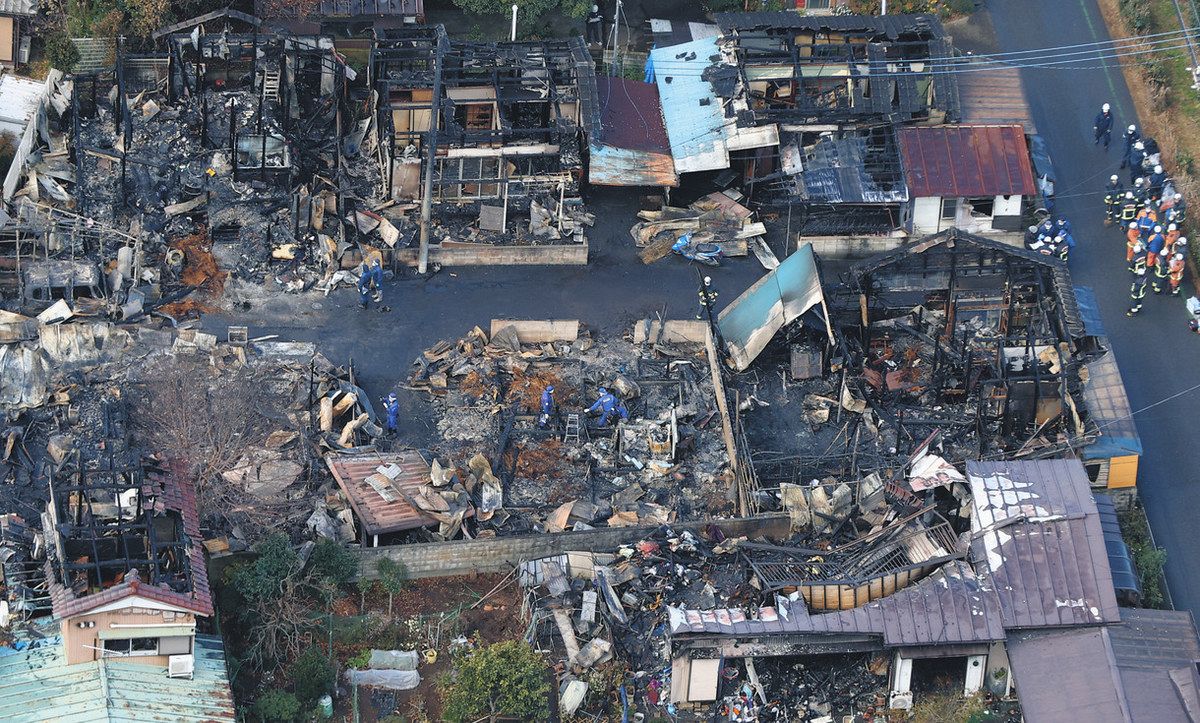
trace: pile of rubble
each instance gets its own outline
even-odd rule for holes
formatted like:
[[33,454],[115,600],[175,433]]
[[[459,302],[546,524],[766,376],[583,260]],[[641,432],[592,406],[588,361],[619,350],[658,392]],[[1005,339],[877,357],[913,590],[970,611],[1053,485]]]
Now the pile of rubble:
[[[733,514],[727,457],[710,371],[703,344],[660,343],[651,348],[621,340],[595,340],[574,322],[547,322],[566,325],[557,338],[533,334],[526,325],[542,322],[495,322],[490,335],[478,327],[459,340],[440,342],[417,358],[407,388],[427,391],[442,442],[437,451],[447,467],[458,469],[458,479],[467,480],[468,461],[483,453],[503,490],[502,504],[476,519],[480,535],[588,529],[599,526],[654,525]],[[610,389],[627,407],[630,418],[603,426],[586,412],[601,388]],[[538,425],[542,392],[553,386],[556,409],[543,426]]]
[[[686,208],[666,206],[656,211],[640,211],[637,216],[642,220],[629,230],[639,250],[639,256],[646,265],[658,260],[670,253],[675,242],[686,234],[693,243],[710,243],[719,246],[723,256],[745,256],[752,247],[757,257],[773,256],[765,242],[766,227],[761,223],[750,220],[754,212],[740,203],[742,195],[735,191],[709,193]],[[769,268],[773,268],[769,261],[763,261]]]

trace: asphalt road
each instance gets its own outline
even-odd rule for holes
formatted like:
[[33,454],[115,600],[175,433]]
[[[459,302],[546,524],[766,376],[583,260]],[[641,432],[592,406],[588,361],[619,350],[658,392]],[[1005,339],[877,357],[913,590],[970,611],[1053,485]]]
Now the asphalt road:
[[[640,193],[625,189],[596,189],[587,200],[597,220],[589,235],[590,263],[585,267],[475,267],[445,268],[425,280],[406,269],[395,282],[385,283],[385,303],[392,311],[359,310],[356,290],[344,287],[327,296],[269,294],[237,316],[207,315],[203,326],[223,337],[228,324],[249,324],[251,336],[278,334],[281,340],[312,341],[336,365],[353,359],[360,383],[375,400],[404,383],[418,354],[441,339],[457,340],[477,325],[486,330],[492,318],[543,319],[579,319],[591,329],[615,335],[631,331],[635,321],[666,311],[667,318],[693,318],[698,311],[698,270],[712,276],[720,307],[734,298],[766,272],[753,256],[725,259],[719,269],[699,266],[673,255],[647,266],[641,263],[629,233],[639,207]],[[399,437],[416,446],[433,442],[424,393],[400,392],[403,413]],[[672,203],[682,205],[715,189],[701,180],[672,195]],[[782,258],[784,230],[769,223],[768,242]]]
[[[1046,140],[1055,166],[1059,209],[1072,221],[1079,243],[1069,263],[1075,284],[1092,286],[1098,297],[1104,323],[1120,366],[1144,448],[1139,470],[1139,487],[1157,543],[1167,549],[1167,582],[1176,608],[1200,612],[1200,548],[1190,536],[1200,515],[1200,470],[1191,454],[1200,448],[1200,428],[1194,423],[1200,391],[1189,392],[1141,412],[1136,412],[1199,384],[1196,359],[1200,338],[1189,332],[1184,297],[1154,296],[1151,291],[1139,316],[1127,318],[1129,282],[1124,263],[1124,240],[1120,231],[1103,227],[1103,185],[1120,163],[1119,138],[1107,153],[1092,143],[1091,122],[1103,102],[1111,102],[1118,130],[1138,121],[1122,72],[1114,63],[1093,56],[1072,69],[1025,68],[1021,72],[1037,129]],[[1000,51],[1010,51],[1090,43],[1110,39],[1095,0],[986,0]]]

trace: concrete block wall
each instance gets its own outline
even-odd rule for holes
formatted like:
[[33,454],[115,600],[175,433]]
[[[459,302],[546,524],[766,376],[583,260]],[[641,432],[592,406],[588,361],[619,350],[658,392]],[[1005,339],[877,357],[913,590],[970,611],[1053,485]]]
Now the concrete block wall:
[[[583,531],[432,543],[420,543],[360,549],[363,574],[369,578],[377,578],[376,563],[379,558],[388,557],[402,564],[410,579],[443,577],[483,573],[506,572],[522,562],[572,551],[613,552],[620,546],[634,543],[651,535],[656,527],[606,528]],[[761,536],[780,537],[788,535],[790,520],[786,514],[772,514],[752,517],[673,524],[672,529],[677,532],[687,529],[699,534],[710,522],[720,527],[727,537],[745,536],[752,539]]]

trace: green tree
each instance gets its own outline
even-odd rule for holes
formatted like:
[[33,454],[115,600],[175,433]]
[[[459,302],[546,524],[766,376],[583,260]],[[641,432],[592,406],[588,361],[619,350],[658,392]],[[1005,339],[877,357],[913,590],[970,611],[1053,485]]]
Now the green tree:
[[357,559],[354,554],[336,541],[326,538],[322,538],[316,544],[310,557],[308,565],[310,570],[320,578],[340,587],[354,579],[357,567]]
[[360,604],[359,608],[360,614],[365,614],[365,596],[374,588],[376,581],[368,578],[364,575],[360,574],[355,580],[355,584],[360,594]]
[[477,720],[481,717],[515,716],[525,720],[547,720],[549,715],[548,698],[550,685],[547,679],[545,661],[524,641],[504,641],[476,649],[456,661],[453,673],[441,681],[445,717],[451,721]]
[[388,616],[391,617],[393,613],[393,604],[394,596],[403,590],[407,575],[403,565],[388,557],[381,557],[376,564],[380,583],[388,595]]
[[[527,28],[547,13],[555,10],[570,18],[584,18],[594,0],[524,0],[518,4],[518,29]],[[510,16],[512,3],[510,0],[453,0],[454,4],[468,13],[479,15],[495,15]]]
[[257,699],[252,708],[252,718],[265,723],[289,723],[298,717],[301,709],[301,705],[296,696],[286,691],[279,689],[271,689]]
[[336,681],[336,671],[323,652],[317,648],[309,648],[292,663],[289,672],[293,682],[296,697],[305,707],[311,707],[322,696],[332,691]]
[[80,57],[78,49],[67,35],[63,33],[56,33],[47,37],[45,44],[46,56],[52,67],[66,73],[71,72],[79,61]]
[[301,567],[299,557],[293,549],[287,536],[278,532],[266,538],[256,549],[258,556],[253,563],[235,571],[233,575],[233,583],[245,599],[250,603],[267,602],[277,599],[283,595],[285,581],[296,573]]

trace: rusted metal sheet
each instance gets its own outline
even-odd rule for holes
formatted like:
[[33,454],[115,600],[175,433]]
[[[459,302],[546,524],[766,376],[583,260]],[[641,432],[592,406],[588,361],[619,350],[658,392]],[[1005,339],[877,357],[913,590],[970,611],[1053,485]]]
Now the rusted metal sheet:
[[594,132],[589,144],[589,182],[598,185],[623,186],[677,186],[679,181],[664,124],[658,89],[655,84],[604,76],[596,77],[598,100],[601,109],[599,133]]
[[1035,191],[1027,143],[1021,125],[1003,126],[945,126],[904,128],[897,131],[910,197],[938,197],[963,198],[1018,194],[1031,196]]
[[[329,454],[324,459],[369,536],[436,525],[438,521],[420,511],[406,500],[405,495],[416,495],[421,487],[430,481],[430,466],[415,449],[396,453],[363,452]],[[393,500],[387,500],[367,481],[380,467],[396,464],[402,471],[391,484]]]

